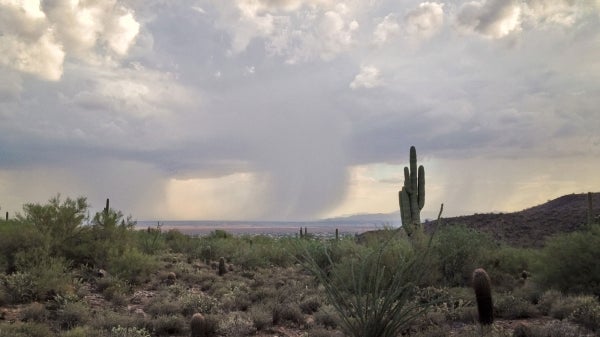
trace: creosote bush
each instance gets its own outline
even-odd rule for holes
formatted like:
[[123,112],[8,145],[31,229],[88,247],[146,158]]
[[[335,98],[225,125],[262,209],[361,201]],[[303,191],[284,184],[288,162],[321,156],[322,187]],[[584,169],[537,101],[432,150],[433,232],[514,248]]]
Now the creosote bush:
[[536,267],[540,282],[547,288],[556,288],[564,292],[575,293],[591,293],[600,297],[600,255],[600,224],[594,224],[589,229],[560,235],[550,239],[542,251],[539,263]]

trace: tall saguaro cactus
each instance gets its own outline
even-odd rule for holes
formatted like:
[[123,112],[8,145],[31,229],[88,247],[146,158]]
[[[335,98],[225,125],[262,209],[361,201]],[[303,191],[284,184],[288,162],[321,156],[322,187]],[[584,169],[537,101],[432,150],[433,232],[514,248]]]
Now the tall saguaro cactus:
[[412,236],[415,231],[420,228],[421,224],[420,217],[420,210],[424,207],[425,199],[425,173],[424,168],[421,164],[417,170],[417,158],[415,146],[411,146],[410,151],[410,160],[409,167],[404,167],[404,185],[399,193],[399,201],[402,225],[408,235]]

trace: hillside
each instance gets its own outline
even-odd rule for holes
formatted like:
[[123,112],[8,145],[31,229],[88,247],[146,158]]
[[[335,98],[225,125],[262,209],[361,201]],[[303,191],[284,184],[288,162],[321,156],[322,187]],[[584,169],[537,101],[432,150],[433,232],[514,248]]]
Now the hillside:
[[[478,214],[446,218],[442,219],[443,225],[456,224],[463,224],[469,227],[491,234],[494,238],[512,245],[524,247],[539,247],[543,245],[546,238],[557,233],[571,232],[579,228],[587,222],[587,194],[570,194],[549,201],[543,204],[516,212],[508,213],[498,213]],[[600,215],[600,193],[593,193],[592,201],[593,205],[593,213],[597,222]],[[426,222],[426,228],[429,232],[437,221]]]

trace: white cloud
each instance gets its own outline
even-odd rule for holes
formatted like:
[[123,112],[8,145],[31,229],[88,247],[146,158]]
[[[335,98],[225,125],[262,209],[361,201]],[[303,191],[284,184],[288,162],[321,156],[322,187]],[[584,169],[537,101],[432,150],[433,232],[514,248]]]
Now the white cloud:
[[373,41],[376,45],[380,46],[384,44],[389,40],[401,33],[401,27],[395,14],[389,14],[377,25],[373,35]]
[[0,0],[0,29],[3,33],[0,37],[0,64],[19,71],[36,75],[44,79],[55,81],[61,78],[66,57],[72,56],[85,62],[97,62],[103,59],[126,54],[138,34],[140,26],[133,16],[132,11],[112,0],[97,2],[85,2],[61,0],[49,2]]
[[54,81],[59,80],[62,75],[65,54],[61,45],[56,43],[52,29],[48,29],[45,33],[35,40],[29,41],[10,35],[0,36],[0,64],[22,72],[36,75],[46,80]]
[[228,32],[231,38],[231,46],[230,55],[236,55],[245,51],[250,43],[256,39],[262,39],[268,54],[282,56],[286,58],[287,63],[295,63],[317,59],[329,61],[342,52],[347,50],[353,45],[355,33],[360,26],[354,16],[360,3],[340,3],[336,4],[331,1],[262,1],[240,0],[236,2],[222,2],[217,5],[221,15],[217,26]]
[[457,15],[457,25],[463,30],[478,33],[484,36],[495,39],[501,38],[521,29],[521,8],[520,3],[515,0],[482,0],[467,2],[461,6]]
[[375,67],[370,65],[366,65],[361,67],[359,74],[358,73],[350,84],[350,88],[354,89],[365,88],[370,89],[381,85],[382,82],[379,69]]
[[444,17],[443,4],[434,2],[425,2],[420,4],[417,8],[410,11],[405,17],[405,28],[408,34],[419,37],[426,38],[430,37],[436,33],[441,27],[444,21]]
[[589,14],[597,16],[600,12],[600,3],[591,1],[559,0],[527,0],[523,1],[509,0],[478,0],[465,3],[460,7],[456,17],[457,26],[464,31],[477,33],[493,39],[502,38],[510,34],[519,32],[525,29],[536,29],[550,25],[557,25],[567,27],[573,26],[579,20]]
[[524,4],[524,15],[530,20],[534,21],[534,24],[539,23],[543,23],[558,24],[566,26],[571,26],[576,20],[578,15],[581,10],[581,7],[576,5],[575,1],[569,0],[555,0],[551,1],[543,0],[527,0]]

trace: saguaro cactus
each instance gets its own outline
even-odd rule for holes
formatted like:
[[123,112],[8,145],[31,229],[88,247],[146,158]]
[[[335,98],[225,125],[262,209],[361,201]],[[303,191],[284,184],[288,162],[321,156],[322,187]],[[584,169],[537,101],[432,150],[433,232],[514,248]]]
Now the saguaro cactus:
[[415,146],[411,146],[410,151],[410,167],[404,167],[404,185],[399,193],[399,201],[402,225],[408,235],[412,236],[415,231],[420,228],[421,224],[420,217],[420,210],[424,207],[425,197],[425,173],[424,168],[421,164],[417,170],[417,158]]

